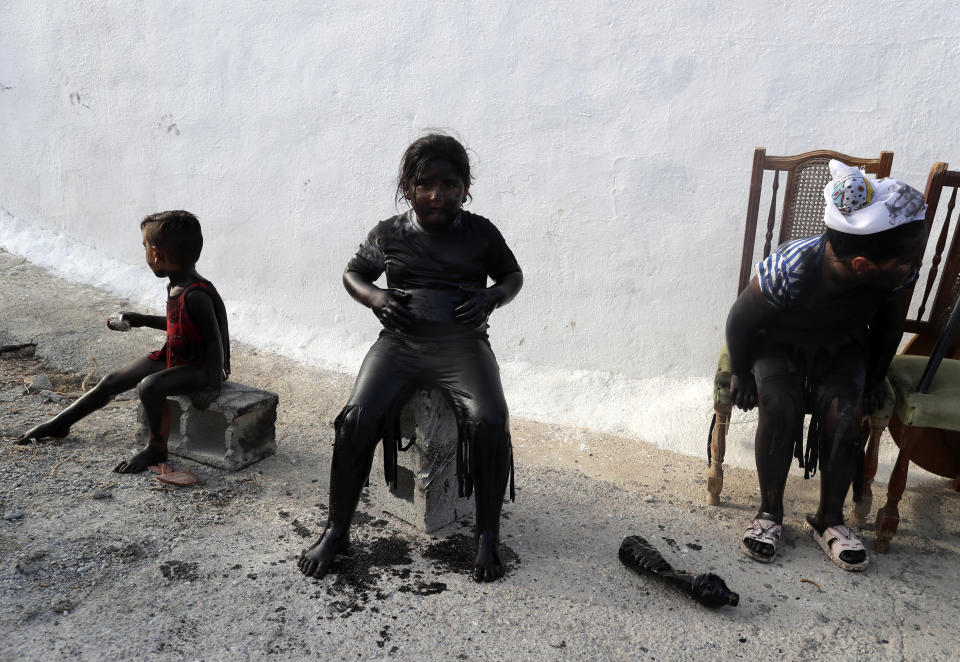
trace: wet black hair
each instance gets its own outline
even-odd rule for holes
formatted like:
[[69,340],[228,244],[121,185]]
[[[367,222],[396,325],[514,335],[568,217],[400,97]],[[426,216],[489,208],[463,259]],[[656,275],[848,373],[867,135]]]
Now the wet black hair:
[[924,251],[928,229],[924,221],[911,221],[888,230],[868,235],[854,235],[827,228],[826,237],[838,259],[851,259],[858,256],[862,256],[875,263],[897,258],[908,260],[920,257]]
[[146,238],[149,243],[156,247],[164,249],[174,261],[178,262],[182,266],[189,266],[195,264],[199,259],[203,244],[203,239],[200,224],[196,216],[189,212],[182,210],[174,210],[155,213],[147,216],[141,222],[140,226],[142,230],[146,230]]
[[421,173],[431,161],[440,160],[445,160],[449,162],[468,188],[473,180],[471,173],[469,156],[465,147],[453,136],[443,133],[429,133],[418,138],[408,146],[402,157],[397,178],[396,198],[398,202],[406,197],[405,193],[416,181]]

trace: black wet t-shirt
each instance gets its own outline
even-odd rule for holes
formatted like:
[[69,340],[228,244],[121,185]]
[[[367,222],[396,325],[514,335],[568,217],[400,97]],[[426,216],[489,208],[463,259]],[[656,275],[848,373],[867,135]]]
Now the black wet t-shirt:
[[428,232],[415,219],[413,212],[409,211],[380,222],[370,232],[346,267],[374,281],[386,272],[387,287],[408,291],[411,295],[410,306],[419,322],[406,332],[412,335],[442,335],[483,331],[488,327],[468,329],[454,321],[453,309],[469,296],[469,290],[486,287],[488,276],[495,280],[520,269],[515,257],[496,226],[484,217],[464,211],[446,228]]

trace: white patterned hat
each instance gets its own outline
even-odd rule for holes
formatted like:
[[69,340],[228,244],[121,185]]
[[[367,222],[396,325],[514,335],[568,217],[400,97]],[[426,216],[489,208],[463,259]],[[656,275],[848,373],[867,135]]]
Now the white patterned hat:
[[891,229],[902,224],[925,218],[926,206],[920,192],[899,180],[891,178],[877,179],[853,166],[849,166],[837,160],[830,160],[829,167],[832,179],[824,188],[825,208],[825,222],[828,227],[841,232],[860,235],[873,234]]

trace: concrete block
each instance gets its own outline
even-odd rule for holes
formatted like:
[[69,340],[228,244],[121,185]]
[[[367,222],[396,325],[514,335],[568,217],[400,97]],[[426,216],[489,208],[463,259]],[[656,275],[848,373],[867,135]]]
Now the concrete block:
[[[239,470],[276,452],[275,425],[279,397],[274,393],[228,381],[223,383],[220,396],[205,410],[195,408],[187,395],[168,398],[171,414],[168,451],[173,454],[226,470]],[[145,444],[150,434],[142,403],[138,409],[138,439]]]
[[431,389],[416,391],[403,408],[401,415],[401,429],[405,447],[416,431],[416,440],[409,449],[398,453],[397,486],[395,490],[384,482],[382,444],[378,444],[370,481],[370,490],[381,509],[429,533],[471,514],[473,510],[473,498],[458,498],[456,467],[457,424],[454,414],[440,391]]

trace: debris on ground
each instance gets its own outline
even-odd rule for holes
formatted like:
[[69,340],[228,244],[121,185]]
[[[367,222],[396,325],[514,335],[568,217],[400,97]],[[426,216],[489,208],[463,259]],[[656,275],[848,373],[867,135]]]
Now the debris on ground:
[[24,381],[24,393],[31,394],[40,393],[43,391],[53,391],[54,386],[49,377],[43,374],[38,374],[27,377]]
[[6,353],[10,352],[21,358],[29,357],[34,355],[36,348],[36,343],[20,343],[18,344],[8,344],[0,346],[0,354]]
[[159,482],[182,487],[189,487],[197,484],[197,478],[188,469],[184,469],[158,475],[154,478]]

